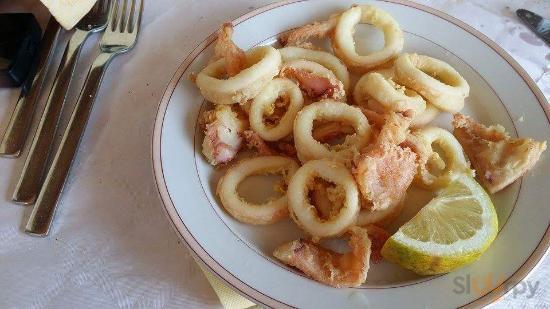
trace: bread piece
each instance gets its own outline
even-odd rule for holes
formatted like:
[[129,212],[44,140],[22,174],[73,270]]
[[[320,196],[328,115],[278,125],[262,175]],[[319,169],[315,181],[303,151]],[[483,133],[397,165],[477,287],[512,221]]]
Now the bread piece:
[[73,28],[91,9],[95,4],[98,0],[41,0],[42,3],[47,7],[50,12],[55,18],[65,29],[69,30]]

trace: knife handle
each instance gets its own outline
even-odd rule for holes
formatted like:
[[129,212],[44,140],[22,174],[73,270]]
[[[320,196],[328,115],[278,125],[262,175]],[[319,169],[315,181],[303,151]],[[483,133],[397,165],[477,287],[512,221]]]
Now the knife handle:
[[80,142],[85,130],[98,91],[106,68],[114,54],[104,53],[100,53],[97,57],[91,67],[83,87],[63,135],[60,146],[57,150],[52,163],[49,169],[43,185],[25,229],[26,233],[36,236],[47,236],[57,208],[60,196],[62,192],[78,149]]
[[68,42],[51,90],[30,148],[18,183],[12,198],[16,202],[25,205],[33,204],[35,201],[40,189],[48,159],[50,155],[63,109],[82,47],[90,33],[77,29],[73,34]]
[[550,20],[539,15],[535,13],[525,9],[516,9],[516,14],[525,25],[546,43],[550,46]]
[[55,51],[55,45],[61,31],[61,27],[55,19],[51,16],[46,29],[42,41],[36,64],[36,72],[33,79],[28,93],[22,91],[21,96],[16,105],[0,144],[0,156],[11,157],[17,157],[20,155],[25,143],[32,121],[33,116],[41,90],[45,80],[48,66]]

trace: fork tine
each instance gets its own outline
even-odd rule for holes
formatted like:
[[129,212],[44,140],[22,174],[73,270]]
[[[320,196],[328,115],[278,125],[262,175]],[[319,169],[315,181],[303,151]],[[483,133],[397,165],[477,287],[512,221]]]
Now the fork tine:
[[132,31],[135,31],[137,36],[137,32],[139,32],[142,17],[143,13],[143,0],[137,0],[138,2],[138,6],[137,4],[136,10],[138,13],[137,19],[134,22],[132,27]]
[[116,29],[117,22],[118,8],[119,0],[113,0],[113,2],[111,4],[109,16],[109,27],[111,31],[115,31]]
[[131,0],[131,2],[129,10],[129,15],[126,22],[126,29],[128,33],[134,32],[133,31],[133,24],[135,19],[134,14],[135,16],[135,0]]
[[121,11],[121,15],[119,28],[119,32],[121,32],[121,33],[125,31],[126,20],[128,16],[127,8],[127,4],[128,0],[122,0],[123,2]]

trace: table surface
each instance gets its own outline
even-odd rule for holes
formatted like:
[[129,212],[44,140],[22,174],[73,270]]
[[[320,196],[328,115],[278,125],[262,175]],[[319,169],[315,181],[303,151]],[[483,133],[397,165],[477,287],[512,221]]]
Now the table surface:
[[[71,307],[110,308],[121,307],[171,308],[220,307],[216,296],[191,256],[172,229],[162,210],[151,168],[151,136],[156,109],[166,85],[180,63],[194,46],[226,20],[232,19],[272,1],[268,0],[206,1],[180,0],[147,0],[139,43],[133,51],[116,59],[109,67],[65,191],[51,235],[44,239],[29,237],[21,231],[32,209],[9,202],[24,160],[0,159],[0,308],[50,308]],[[439,9],[468,23],[494,40],[515,58],[538,84],[548,99],[550,95],[550,49],[516,19],[514,11],[518,8],[526,8],[550,18],[550,1],[520,0],[471,1],[463,0],[432,1],[423,0],[418,2]],[[550,305],[550,259],[548,255],[527,279],[534,286],[538,284],[535,294],[521,293],[510,294],[496,303],[493,307],[546,307]],[[37,0],[0,1],[0,12],[17,11],[33,11],[44,26],[49,16]],[[0,90],[0,133],[4,130],[18,95],[18,90]],[[89,63],[95,54],[96,37],[86,44],[81,63]],[[87,65],[81,65],[77,72],[77,86],[82,85]],[[79,87],[73,87],[69,95],[69,102],[75,102]],[[50,72],[48,83],[52,82],[54,72]],[[56,64],[60,59],[62,51],[58,50]]]

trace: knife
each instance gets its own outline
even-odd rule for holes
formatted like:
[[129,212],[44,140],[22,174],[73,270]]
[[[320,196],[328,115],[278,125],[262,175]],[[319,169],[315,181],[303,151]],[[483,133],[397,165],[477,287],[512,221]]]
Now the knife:
[[515,12],[522,22],[523,22],[538,36],[550,46],[550,19],[543,18],[543,17],[537,14],[525,9],[519,9]]
[[40,50],[35,63],[36,68],[34,77],[29,81],[30,85],[28,89],[23,88],[7,127],[3,137],[0,143],[0,156],[9,157],[18,157],[23,149],[32,121],[33,116],[41,90],[45,80],[48,66],[51,60],[55,50],[55,45],[61,31],[59,23],[52,17],[51,17],[44,33],[41,44]]

